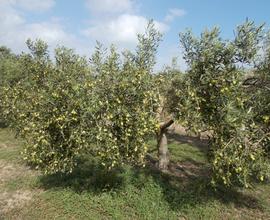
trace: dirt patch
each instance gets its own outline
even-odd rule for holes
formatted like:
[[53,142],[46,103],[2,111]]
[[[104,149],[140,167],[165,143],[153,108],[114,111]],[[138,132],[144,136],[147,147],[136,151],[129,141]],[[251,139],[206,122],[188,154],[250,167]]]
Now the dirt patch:
[[210,131],[202,131],[197,134],[194,133],[190,131],[186,130],[186,128],[178,124],[174,123],[169,129],[169,133],[173,133],[178,134],[185,136],[196,137],[201,140],[207,140],[212,136],[212,132]]
[[[174,163],[176,162],[171,162],[169,165],[168,170],[162,172],[171,176],[171,177],[175,177],[182,180],[181,181],[182,183],[189,180],[193,178],[202,177],[209,177],[210,175],[210,167],[203,163],[198,162],[194,161],[181,161],[181,162]],[[159,171],[157,164],[158,164],[158,160],[150,155],[147,155],[147,164],[149,168]]]
[[24,207],[32,200],[33,195],[35,195],[41,191],[37,190],[33,190],[19,189],[11,191],[10,191],[5,188],[5,184],[7,184],[11,181],[14,181],[19,178],[22,178],[36,175],[37,172],[31,170],[27,167],[22,164],[15,164],[9,163],[3,160],[0,160],[0,219],[4,218],[6,216],[11,212],[16,211]]
[[[210,168],[204,163],[199,162],[192,160],[185,161],[177,162],[170,161],[169,169],[165,172],[170,175],[176,177],[186,180],[197,177],[209,177],[210,173]],[[208,152],[209,140],[205,135],[198,136],[194,136],[194,134],[190,134],[186,131],[184,127],[177,124],[173,124],[169,129],[167,135],[168,139],[168,143],[172,142],[182,144],[186,143],[201,150],[202,152],[206,153]],[[158,162],[157,158],[152,156],[149,153],[146,157],[149,167],[156,170]]]
[[0,143],[0,148],[4,148],[5,149],[9,147],[4,143]]
[[12,211],[12,210],[21,208],[27,204],[32,198],[33,197],[33,193],[31,191],[27,190],[16,190],[18,191],[8,192],[4,192],[0,193],[0,218],[1,220],[1,216],[5,216],[8,212]]
[[6,182],[16,178],[26,176],[30,176],[34,175],[34,171],[31,170],[25,166],[19,164],[15,164],[7,163],[6,161],[0,160],[0,185],[4,184]]
[[170,173],[176,176],[184,178],[189,178],[201,176],[209,176],[210,171],[208,167],[204,164],[192,161],[182,161],[184,162],[171,163],[169,169]]
[[169,132],[175,133],[182,134],[186,135],[187,134],[186,129],[182,126],[179,125],[175,123],[169,127]]

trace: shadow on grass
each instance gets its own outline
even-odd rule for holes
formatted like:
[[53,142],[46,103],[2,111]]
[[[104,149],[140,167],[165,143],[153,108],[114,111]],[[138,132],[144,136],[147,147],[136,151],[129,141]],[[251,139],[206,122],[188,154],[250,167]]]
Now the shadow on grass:
[[[217,200],[224,204],[233,204],[237,208],[244,208],[262,210],[263,208],[260,203],[258,199],[252,196],[245,194],[241,192],[236,189],[220,188],[214,189],[210,184],[211,178],[209,174],[209,167],[205,166],[199,168],[202,175],[194,175],[195,173],[181,167],[182,175],[175,175],[170,172],[166,173],[162,173],[152,167],[147,169],[137,170],[137,174],[134,176],[142,175],[139,173],[143,172],[145,176],[151,176],[154,180],[162,189],[164,198],[168,203],[173,211],[184,210],[188,207],[194,207],[213,201]],[[190,163],[197,161],[188,161]]]
[[8,126],[6,122],[0,119],[0,128],[7,128]]
[[94,193],[100,193],[106,191],[116,190],[122,188],[124,185],[124,180],[121,174],[123,172],[123,168],[117,168],[112,171],[108,172],[99,164],[94,160],[82,158],[78,161],[78,165],[71,174],[66,174],[60,173],[49,175],[45,175],[40,177],[40,181],[41,187],[45,189],[49,189],[53,188],[55,189],[62,188],[66,188],[71,189],[77,193],[80,193],[86,191],[90,191]]
[[[68,175],[58,174],[40,177],[41,188],[48,189],[55,189],[55,190],[68,188],[78,193],[87,191],[95,194],[99,194],[108,191],[113,191],[120,196],[121,193],[125,192],[127,186],[131,186],[136,189],[137,194],[144,188],[153,185],[161,189],[163,199],[168,203],[171,210],[182,211],[189,207],[193,207],[217,200],[225,204],[233,204],[237,207],[242,208],[257,209],[261,210],[262,208],[257,199],[253,197],[240,192],[234,189],[220,189],[214,190],[210,185],[209,167],[207,166],[192,160],[188,161],[189,166],[180,165],[178,164],[172,167],[170,171],[166,173],[162,173],[156,169],[151,161],[145,168],[118,168],[110,172],[106,172],[98,163],[92,160],[81,160],[77,169],[75,169],[73,173]],[[191,166],[193,168],[198,167],[197,173],[191,170]]]
[[208,148],[209,141],[206,139],[201,139],[198,137],[197,137],[186,135],[181,134],[177,133],[168,133],[168,142],[169,144],[175,142],[181,143],[184,144],[188,144],[199,149],[204,152],[206,152]]

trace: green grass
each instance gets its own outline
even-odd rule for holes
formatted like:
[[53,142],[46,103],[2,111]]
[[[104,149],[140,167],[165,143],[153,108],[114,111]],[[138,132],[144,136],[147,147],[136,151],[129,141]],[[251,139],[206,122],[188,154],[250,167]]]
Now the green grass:
[[[194,161],[202,163],[206,163],[207,161],[206,155],[207,153],[207,145],[206,141],[199,141],[199,139],[194,137],[189,137],[184,135],[174,134],[169,134],[168,136],[169,152],[170,150],[171,159],[174,163],[175,162]],[[153,152],[156,150],[156,140],[152,138],[149,142],[150,146],[150,151]],[[156,153],[153,155],[156,156]]]
[[2,159],[10,161],[16,161],[20,160],[20,146],[22,145],[22,141],[18,139],[15,139],[13,134],[7,129],[1,129],[0,127],[0,160]]
[[[202,143],[200,145],[197,139],[178,135],[170,135],[169,140],[169,147],[173,164],[171,172],[162,174],[150,166],[143,168],[122,167],[108,173],[102,169],[97,161],[87,157],[80,158],[79,166],[72,174],[66,175],[59,174],[43,176],[39,172],[28,170],[18,157],[22,145],[20,140],[13,139],[10,131],[0,128],[0,143],[4,143],[6,147],[0,147],[0,162],[20,167],[25,171],[12,176],[0,184],[0,199],[2,191],[12,193],[25,191],[32,192],[31,200],[14,207],[4,214],[3,219],[132,219],[256,219],[270,219],[270,185],[256,185],[254,189],[236,190],[213,190],[209,185],[208,166],[206,156],[206,145]],[[151,140],[151,150],[155,149],[155,141]]]

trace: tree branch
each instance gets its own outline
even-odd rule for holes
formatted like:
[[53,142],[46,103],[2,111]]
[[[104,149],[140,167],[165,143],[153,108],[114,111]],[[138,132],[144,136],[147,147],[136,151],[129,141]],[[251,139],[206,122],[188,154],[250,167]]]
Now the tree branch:
[[174,123],[174,120],[170,119],[170,120],[162,124],[160,127],[161,132],[163,132]]
[[247,86],[253,86],[257,84],[260,80],[258,78],[254,77],[250,77],[250,78],[245,79],[242,85]]

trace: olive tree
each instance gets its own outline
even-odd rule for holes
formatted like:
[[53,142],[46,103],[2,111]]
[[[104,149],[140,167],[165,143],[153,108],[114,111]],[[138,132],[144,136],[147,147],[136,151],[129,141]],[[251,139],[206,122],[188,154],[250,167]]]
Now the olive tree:
[[22,54],[19,58],[19,62],[22,67],[24,77],[19,80],[12,86],[7,85],[3,88],[4,94],[2,101],[4,110],[4,114],[10,125],[26,142],[22,153],[25,160],[48,173],[59,172],[70,172],[76,164],[74,158],[87,144],[85,140],[85,135],[83,131],[83,119],[81,113],[81,97],[84,96],[91,80],[90,72],[85,58],[75,55],[73,51],[65,48],[58,48],[55,52],[55,63],[49,59],[49,53],[47,49],[47,44],[39,40],[33,42],[29,40],[27,44],[30,50],[30,54]]
[[138,45],[135,52],[125,51],[120,55],[112,45],[109,52],[106,54],[99,43],[88,64],[85,58],[75,54],[72,50],[62,47],[55,49],[55,61],[50,60],[47,44],[39,40],[35,42],[28,40],[27,43],[30,53],[21,55],[18,60],[22,65],[22,71],[26,76],[16,82],[15,86],[4,86],[3,104],[5,117],[11,121],[11,126],[27,141],[22,153],[25,160],[48,173],[63,172],[71,172],[76,164],[76,157],[84,152],[100,158],[102,164],[109,169],[124,163],[138,164],[143,165],[145,156],[148,148],[147,143],[150,136],[156,133],[159,127],[156,112],[159,102],[159,94],[153,79],[152,73],[155,62],[155,55],[161,36],[154,27],[154,22],[150,22],[144,34],[138,35]]
[[255,61],[254,67],[250,74],[246,77],[243,83],[246,89],[246,92],[250,94],[249,105],[253,109],[254,113],[254,120],[257,125],[259,129],[261,138],[265,149],[269,157],[270,147],[270,95],[269,97],[270,89],[270,33],[269,31],[265,33],[265,36],[261,44],[261,49]]
[[99,43],[91,59],[91,66],[95,74],[95,78],[93,94],[91,98],[91,104],[87,107],[86,112],[88,116],[94,124],[90,125],[94,128],[94,132],[97,155],[102,159],[102,163],[109,168],[125,163],[138,164],[143,165],[148,148],[147,142],[150,136],[156,133],[158,126],[157,114],[156,113],[159,103],[159,93],[153,79],[152,70],[155,63],[155,55],[157,47],[161,37],[154,27],[154,23],[150,22],[146,30],[145,34],[138,35],[138,44],[135,53],[128,51],[123,52],[122,55],[117,52],[114,46],[111,47],[109,53],[106,54]]
[[244,66],[249,65],[253,60],[258,51],[262,36],[262,26],[257,27],[251,22],[248,21],[242,25],[237,27],[235,39],[230,41],[221,39],[219,28],[204,31],[199,38],[195,37],[190,30],[180,35],[180,41],[184,51],[184,58],[188,66],[187,74],[185,78],[184,89],[186,96],[182,97],[182,91],[176,88],[174,97],[178,100],[178,106],[174,109],[176,118],[182,122],[192,125],[193,129],[199,131],[203,128],[211,131],[212,134],[210,147],[211,151],[210,161],[211,159],[213,178],[212,183],[215,184],[221,183],[227,186],[238,184],[248,187],[254,175],[259,179],[264,180],[265,159],[261,141],[258,137],[257,126],[253,119],[254,113],[253,109],[248,107],[249,96],[246,95],[242,84],[245,74]]

